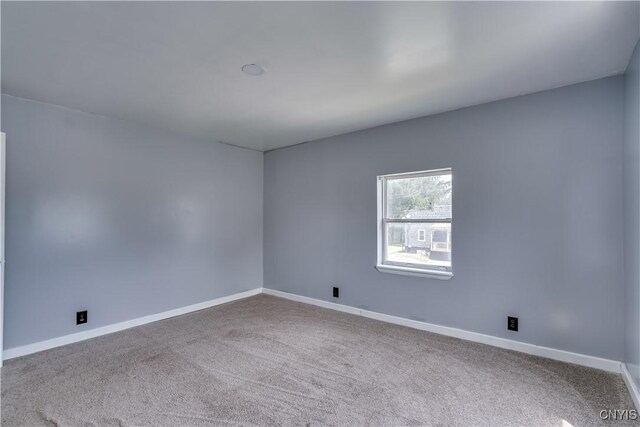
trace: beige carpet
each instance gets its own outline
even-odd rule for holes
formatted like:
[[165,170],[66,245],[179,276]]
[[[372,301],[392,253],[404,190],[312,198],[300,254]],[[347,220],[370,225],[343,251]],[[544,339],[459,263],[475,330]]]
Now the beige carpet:
[[544,359],[389,324],[263,295],[9,361],[2,370],[2,425],[114,425],[176,426],[207,425],[347,425],[556,426],[627,425],[631,423],[600,421],[599,412],[603,409],[627,409],[634,408],[620,375]]

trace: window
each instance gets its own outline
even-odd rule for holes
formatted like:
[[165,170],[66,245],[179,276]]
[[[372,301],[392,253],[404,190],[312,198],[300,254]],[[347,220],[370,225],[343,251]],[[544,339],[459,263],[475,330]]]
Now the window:
[[424,276],[446,279],[452,277],[452,255],[451,236],[452,214],[452,169],[440,169],[428,171],[379,176],[378,231],[378,256],[377,269],[384,272]]

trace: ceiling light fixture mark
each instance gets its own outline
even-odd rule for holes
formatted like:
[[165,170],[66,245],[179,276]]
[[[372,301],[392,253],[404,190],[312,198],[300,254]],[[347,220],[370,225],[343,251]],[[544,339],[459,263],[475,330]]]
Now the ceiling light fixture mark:
[[246,64],[241,68],[244,73],[251,76],[259,76],[265,73],[265,69],[262,67],[256,64]]

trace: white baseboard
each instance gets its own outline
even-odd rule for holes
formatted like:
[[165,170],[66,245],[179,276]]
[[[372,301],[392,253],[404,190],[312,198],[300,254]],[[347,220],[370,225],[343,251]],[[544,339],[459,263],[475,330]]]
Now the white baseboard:
[[257,288],[251,290],[191,305],[163,312],[142,317],[118,323],[88,330],[42,341],[22,346],[10,348],[3,351],[3,359],[6,360],[65,345],[116,332],[157,321],[197,311],[248,297],[262,293],[262,288]]
[[308,297],[267,288],[263,288],[262,291],[265,294],[275,296],[281,298],[304,303],[338,311],[344,312],[357,315],[361,315],[362,310],[357,308],[345,305],[329,302]]
[[636,408],[636,410],[640,411],[640,390],[631,375],[627,368],[625,363],[621,363],[621,370],[622,376],[631,396]]
[[638,393],[630,377],[625,377],[626,367],[621,367],[621,362],[511,340],[464,330],[403,318],[316,299],[267,288],[257,288],[251,290],[204,302],[126,321],[22,346],[6,349],[3,353],[3,359],[6,360],[65,345],[116,332],[134,327],[208,308],[262,293],[274,296],[373,319],[403,326],[503,348],[529,354],[617,373],[622,373],[631,392],[638,407]]
[[335,310],[349,313],[385,322],[471,341],[542,357],[617,373],[621,373],[621,362],[617,361],[535,345],[464,330],[398,317],[316,299],[267,288],[263,288],[263,293],[274,296]]

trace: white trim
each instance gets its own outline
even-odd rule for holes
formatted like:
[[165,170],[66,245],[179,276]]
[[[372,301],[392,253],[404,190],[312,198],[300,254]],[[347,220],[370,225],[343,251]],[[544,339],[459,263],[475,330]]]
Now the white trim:
[[385,273],[400,274],[400,275],[413,276],[432,278],[440,280],[448,280],[453,277],[453,273],[450,271],[443,271],[415,268],[400,266],[396,266],[387,264],[376,265],[376,269],[381,272]]
[[[453,276],[452,271],[453,264],[444,271],[437,270],[417,268],[413,264],[396,262],[392,263],[388,262],[387,255],[387,224],[415,223],[447,223],[452,224],[452,218],[425,219],[409,218],[397,219],[387,218],[387,184],[388,180],[414,178],[427,176],[450,175],[453,186],[453,171],[450,167],[440,169],[384,175],[377,176],[377,255],[376,268],[379,272],[448,280]],[[451,233],[449,229],[449,246]],[[451,194],[453,194],[453,187],[451,187]]]
[[382,175],[379,176],[380,179],[397,179],[416,178],[429,176],[433,176],[446,175],[451,174],[453,168],[449,167],[448,168],[444,168],[428,170],[411,172],[406,172],[390,174]]
[[377,253],[376,264],[383,264],[385,256],[384,249],[386,245],[386,232],[384,222],[384,205],[386,196],[382,178],[378,176],[377,191],[377,230],[376,237]]
[[[0,132],[0,354],[2,354],[3,348],[3,336],[4,296],[4,282],[5,260],[5,193],[6,171],[6,135],[4,132]],[[3,363],[1,356],[0,359],[0,367],[2,367]]]
[[348,313],[356,315],[360,315],[362,310],[350,306],[329,302],[308,297],[276,290],[267,288],[263,288],[261,293],[274,296],[281,298],[304,303],[321,307],[334,310]]
[[204,309],[263,293],[277,297],[361,316],[385,322],[498,347],[529,354],[617,373],[621,373],[630,390],[636,406],[639,406],[637,389],[633,383],[627,370],[621,362],[511,340],[450,327],[442,326],[361,309],[345,305],[316,299],[267,288],[258,288],[212,300],[151,315],[35,343],[4,350],[2,359],[6,360],[69,344],[131,328]]
[[640,411],[640,390],[629,372],[625,363],[621,363],[621,371],[623,379],[628,389],[636,408],[636,410]]
[[18,347],[7,349],[3,351],[3,359],[6,360],[34,353],[53,348],[101,336],[157,321],[197,311],[241,299],[256,295],[262,293],[262,288],[254,289],[219,298],[183,307],[130,320],[63,336]]
[[443,326],[360,309],[354,307],[338,304],[267,288],[263,288],[263,293],[274,296],[358,315],[385,322],[471,341],[542,357],[617,373],[621,373],[621,362],[613,360],[580,354],[497,337],[450,327]]

